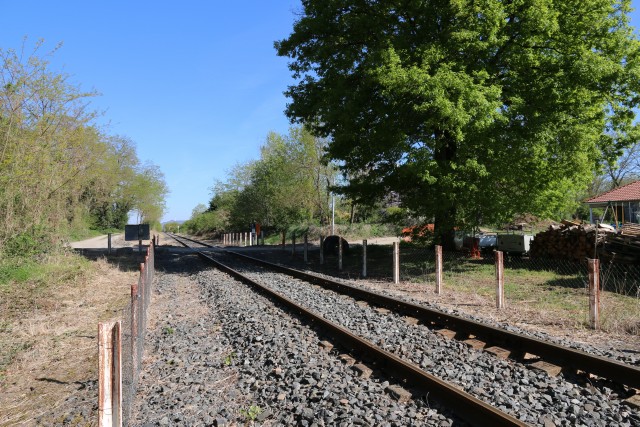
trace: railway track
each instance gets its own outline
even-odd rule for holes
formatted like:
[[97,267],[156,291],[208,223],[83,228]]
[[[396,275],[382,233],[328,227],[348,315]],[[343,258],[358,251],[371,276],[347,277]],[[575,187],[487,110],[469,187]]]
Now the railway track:
[[[323,305],[314,303],[314,298],[296,293],[296,289],[312,289],[308,286],[290,285],[264,287],[257,282],[264,272],[247,273],[243,275],[208,256],[211,260],[243,282],[248,283],[275,298],[296,312],[311,316],[315,324],[321,324],[337,335],[344,348],[355,349],[361,354],[374,354],[379,364],[386,367],[389,373],[419,387],[430,390],[432,395],[438,395],[440,400],[474,425],[527,425],[522,421],[505,414],[468,393],[461,393],[460,389],[469,381],[485,384],[485,392],[477,387],[467,387],[486,400],[491,400],[486,394],[487,381],[463,375],[453,386],[422,370],[420,360],[426,356],[414,347],[439,345],[452,347],[451,340],[429,338],[420,342],[408,351],[396,343],[400,351],[389,352],[398,349],[388,345],[386,350],[375,345],[390,339],[367,332],[378,329],[376,325],[385,324],[387,312],[395,313],[395,320],[385,326],[403,332],[403,317],[420,321],[423,329],[418,336],[428,336],[436,324],[448,328],[438,333],[451,336],[453,329],[459,337],[467,338],[463,344],[453,345],[453,352],[465,353],[465,349],[475,361],[482,353],[481,362],[487,364],[486,359],[494,357],[478,350],[488,347],[488,343],[500,343],[503,347],[492,347],[496,360],[508,353],[530,353],[561,364],[566,369],[587,371],[606,378],[609,372],[618,383],[635,386],[638,379],[638,368],[603,358],[498,329],[416,305],[334,281],[271,264],[235,253],[233,256],[242,258],[243,262],[258,263],[263,267],[307,281],[331,291],[350,296],[377,308],[367,321],[356,319],[335,319],[331,323],[332,308],[342,304],[355,305],[353,301],[347,302],[333,299]],[[354,326],[362,325],[359,335],[367,335],[368,340],[363,340],[338,324],[345,323]],[[513,375],[521,375],[523,383],[528,383],[526,369],[518,362]],[[581,402],[577,395],[571,399],[573,409],[580,405],[590,408],[594,404]],[[304,306],[314,306],[315,314],[293,301],[308,298]],[[518,406],[509,408],[504,405],[500,407],[518,415]],[[468,359],[458,362],[466,366],[474,366]],[[538,422],[530,417],[532,424],[547,423],[541,418]],[[448,377],[445,369],[439,371],[439,376]],[[562,411],[562,405],[556,407],[550,411]],[[193,243],[209,246],[201,242],[189,239]],[[541,397],[543,401],[550,398],[548,394]],[[278,283],[277,279],[272,278],[269,283]],[[241,265],[238,269],[250,270]],[[349,308],[348,312],[358,311]],[[505,363],[498,360],[497,365]]]

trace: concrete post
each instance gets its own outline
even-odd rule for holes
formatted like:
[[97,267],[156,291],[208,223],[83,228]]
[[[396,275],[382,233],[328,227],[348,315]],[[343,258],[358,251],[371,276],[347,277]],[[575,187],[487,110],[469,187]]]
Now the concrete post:
[[499,309],[503,309],[505,306],[504,291],[504,274],[503,255],[503,251],[495,251],[495,260],[496,282],[496,307]]
[[443,270],[442,259],[442,245],[435,245],[435,280],[436,284],[435,293],[440,295],[442,291],[442,274]]
[[99,369],[99,427],[105,427],[122,426],[122,386],[121,341],[121,321],[115,322],[98,323]]
[[399,246],[399,242],[393,242],[393,271],[394,283],[397,284],[400,282],[400,267]]

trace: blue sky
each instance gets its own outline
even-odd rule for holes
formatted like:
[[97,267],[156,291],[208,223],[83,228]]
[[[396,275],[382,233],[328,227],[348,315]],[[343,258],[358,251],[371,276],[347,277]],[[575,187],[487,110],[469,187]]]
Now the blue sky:
[[287,66],[287,60],[276,56],[272,42],[289,36],[299,5],[297,0],[225,2],[219,1],[62,1],[0,0],[0,49],[19,49],[25,35],[31,47],[39,39],[44,39],[43,53],[53,49],[60,41],[64,44],[52,59],[52,66],[71,75],[71,80],[85,89],[95,89],[102,94],[91,102],[94,109],[106,111],[101,121],[109,124],[108,133],[128,136],[136,143],[139,157],[159,166],[171,191],[164,219],[188,219],[197,203],[208,203],[211,187],[216,179],[224,179],[226,173],[234,164],[259,157],[259,148],[269,131],[286,132],[290,124],[283,113],[287,101],[283,92],[292,81]]
[[[189,218],[192,210],[198,203],[208,204],[210,188],[217,179],[224,180],[226,171],[237,163],[257,158],[260,147],[269,131],[285,133],[290,125],[283,112],[287,101],[282,93],[292,81],[286,59],[276,56],[272,42],[288,36],[301,6],[299,0],[221,2],[217,0],[203,1],[66,1],[0,0],[0,49],[19,49],[26,35],[30,46],[39,39],[45,39],[44,53],[62,42],[63,46],[55,55],[52,66],[73,76],[71,80],[85,89],[95,89],[102,95],[92,101],[93,109],[105,111],[102,123],[109,123],[108,133],[127,136],[136,142],[139,158],[160,166],[170,190],[164,220]],[[634,11],[631,22],[638,28],[640,15]],[[637,8],[640,0],[631,2]]]

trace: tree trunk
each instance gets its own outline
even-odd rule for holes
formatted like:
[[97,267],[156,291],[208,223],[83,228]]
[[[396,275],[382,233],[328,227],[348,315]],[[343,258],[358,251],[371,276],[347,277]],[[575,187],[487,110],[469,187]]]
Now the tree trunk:
[[455,234],[454,225],[452,221],[456,216],[456,208],[452,207],[444,211],[437,213],[435,217],[434,225],[435,243],[442,245],[444,251],[452,251],[456,249],[454,240]]
[[[455,250],[455,245],[454,241],[457,216],[457,209],[455,199],[455,195],[450,188],[441,188],[435,193],[446,195],[452,199],[442,201],[436,211],[434,225],[435,241],[443,246],[443,250],[450,251]],[[439,145],[434,152],[434,158],[439,165],[439,169],[444,176],[452,173],[452,169],[451,165],[455,160],[457,152],[457,143],[446,132],[442,132],[439,136],[438,141]],[[436,185],[441,185],[439,179]]]

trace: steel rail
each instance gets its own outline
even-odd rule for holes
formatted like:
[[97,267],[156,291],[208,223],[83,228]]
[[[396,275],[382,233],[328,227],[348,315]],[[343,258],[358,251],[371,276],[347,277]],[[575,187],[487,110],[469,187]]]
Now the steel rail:
[[[404,381],[413,386],[430,391],[435,398],[472,425],[493,427],[498,426],[530,426],[510,415],[505,413],[431,374],[426,372],[413,363],[408,362],[364,339],[354,334],[347,329],[326,319],[319,314],[300,305],[290,299],[267,287],[256,282],[230,267],[223,264],[201,251],[196,251],[198,255],[241,282],[250,285],[278,302],[284,306],[310,320],[312,324],[320,326],[327,330],[346,348],[351,349],[360,354],[379,362],[379,366],[391,376]],[[183,245],[189,247],[177,237],[169,235]]]
[[287,274],[291,276],[355,298],[364,300],[382,307],[417,318],[421,321],[440,325],[453,330],[475,336],[479,339],[514,350],[533,354],[560,366],[590,373],[636,389],[640,388],[640,368],[620,362],[517,333],[494,327],[455,315],[445,313],[420,305],[408,302],[308,273],[286,267],[233,251],[226,250],[226,252],[273,270]]

